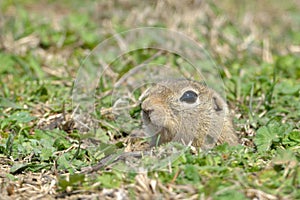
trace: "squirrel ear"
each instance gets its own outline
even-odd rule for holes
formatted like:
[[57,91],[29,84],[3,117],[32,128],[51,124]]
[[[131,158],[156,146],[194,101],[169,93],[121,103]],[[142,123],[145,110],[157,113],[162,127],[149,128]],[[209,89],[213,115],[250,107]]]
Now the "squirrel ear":
[[217,96],[213,96],[213,103],[215,111],[217,111],[218,112],[223,110],[222,100],[220,100]]

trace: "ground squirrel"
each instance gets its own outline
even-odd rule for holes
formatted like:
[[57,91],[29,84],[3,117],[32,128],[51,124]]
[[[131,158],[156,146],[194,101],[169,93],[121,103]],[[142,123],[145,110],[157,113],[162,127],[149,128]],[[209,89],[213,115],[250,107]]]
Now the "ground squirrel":
[[221,96],[217,92],[203,84],[192,80],[181,79],[179,80],[170,80],[159,82],[142,94],[142,102],[141,106],[142,110],[142,119],[145,132],[152,137],[151,146],[172,141],[180,142],[184,144],[188,144],[191,142],[193,146],[204,148],[217,144],[226,142],[230,145],[234,145],[238,144],[238,138],[234,131],[233,127],[232,120],[228,106]]

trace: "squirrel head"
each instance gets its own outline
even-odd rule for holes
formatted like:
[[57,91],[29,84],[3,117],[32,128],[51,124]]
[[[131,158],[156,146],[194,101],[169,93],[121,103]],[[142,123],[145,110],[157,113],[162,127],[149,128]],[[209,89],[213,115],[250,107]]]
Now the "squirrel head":
[[211,130],[214,132],[216,120],[222,124],[222,119],[227,112],[228,114],[228,108],[224,100],[213,90],[207,87],[205,84],[194,81],[183,79],[178,80],[169,80],[160,82],[149,89],[142,95],[143,100],[141,105],[142,109],[142,118],[144,127],[147,134],[155,139],[160,138],[159,144],[172,141],[176,141],[186,143],[197,140],[202,141]]

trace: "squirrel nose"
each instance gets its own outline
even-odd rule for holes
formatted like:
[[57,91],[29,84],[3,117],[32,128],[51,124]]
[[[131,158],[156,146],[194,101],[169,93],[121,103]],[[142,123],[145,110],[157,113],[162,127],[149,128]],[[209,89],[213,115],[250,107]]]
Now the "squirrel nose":
[[154,110],[153,106],[150,106],[148,102],[147,101],[146,99],[142,104],[141,107],[144,113],[149,116]]
[[149,115],[155,110],[153,109],[143,109],[143,111],[147,116],[151,116]]

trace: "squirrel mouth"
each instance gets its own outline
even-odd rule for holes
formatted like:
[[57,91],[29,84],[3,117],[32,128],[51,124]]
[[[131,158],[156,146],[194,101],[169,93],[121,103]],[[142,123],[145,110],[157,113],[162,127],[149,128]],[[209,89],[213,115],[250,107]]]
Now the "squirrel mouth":
[[160,140],[159,144],[163,141],[171,141],[172,139],[172,135],[171,135],[166,123],[164,116],[158,112],[153,110],[149,112],[149,111],[142,110],[142,115],[143,125],[146,135],[152,138],[153,139],[155,139],[151,141],[156,143],[157,138],[161,138],[157,140],[159,141]]
[[150,117],[150,112],[148,111],[142,110],[142,116],[144,123],[148,124],[152,123],[153,124]]
[[162,123],[163,121],[163,119],[159,117],[153,116],[151,116],[152,111],[148,111],[142,110],[142,114],[143,122],[145,125],[152,125],[150,126],[155,127],[155,129],[159,130],[163,128],[165,128]]

